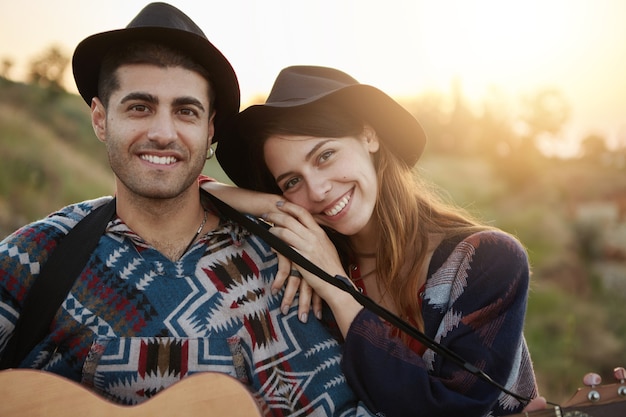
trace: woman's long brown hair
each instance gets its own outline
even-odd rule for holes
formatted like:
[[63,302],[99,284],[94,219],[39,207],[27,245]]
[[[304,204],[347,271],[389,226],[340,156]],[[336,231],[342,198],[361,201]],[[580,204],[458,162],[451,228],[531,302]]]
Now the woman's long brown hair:
[[423,320],[419,304],[420,274],[428,267],[425,263],[432,237],[437,236],[440,240],[460,235],[467,235],[486,228],[461,209],[445,202],[435,186],[426,182],[417,175],[413,169],[405,164],[384,145],[384,139],[381,139],[381,147],[375,157],[375,163],[378,179],[378,196],[375,208],[375,216],[377,220],[380,234],[379,245],[376,252],[376,267],[379,287],[381,292],[389,294],[401,316],[412,319],[423,332]]

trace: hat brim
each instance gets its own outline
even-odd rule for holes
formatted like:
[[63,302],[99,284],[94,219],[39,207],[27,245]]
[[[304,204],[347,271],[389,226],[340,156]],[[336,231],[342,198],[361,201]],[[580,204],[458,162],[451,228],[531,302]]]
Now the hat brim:
[[424,150],[426,139],[426,135],[422,127],[413,115],[384,92],[372,86],[361,84],[355,84],[331,92],[300,100],[253,105],[232,118],[222,136],[226,138],[217,146],[216,155],[223,170],[235,184],[241,187],[254,189],[258,182],[257,173],[249,172],[251,164],[246,163],[246,158],[260,157],[251,153],[251,141],[258,140],[254,133],[258,124],[266,117],[281,111],[281,109],[304,107],[313,103],[330,102],[347,109],[371,125],[381,139],[399,159],[411,167],[415,165]]
[[[130,41],[152,41],[169,46],[189,56],[206,69],[210,75],[216,98],[215,107],[217,112],[215,120],[216,127],[223,124],[226,119],[237,113],[240,103],[239,86],[235,72],[229,62],[218,49],[211,44],[207,39],[190,32],[176,29],[160,27],[135,27],[109,31],[93,35],[83,40],[77,47],[74,53],[72,63],[74,77],[79,93],[87,104],[91,105],[92,98],[98,95],[98,81],[101,64],[108,51]],[[214,142],[219,138],[215,135]]]

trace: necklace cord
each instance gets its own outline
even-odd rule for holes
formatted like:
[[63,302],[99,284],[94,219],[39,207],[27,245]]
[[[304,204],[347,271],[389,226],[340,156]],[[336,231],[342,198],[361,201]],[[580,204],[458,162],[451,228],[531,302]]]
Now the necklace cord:
[[202,231],[206,223],[208,217],[208,213],[207,210],[204,210],[204,216],[202,222],[189,243],[186,247],[184,251],[182,252],[181,257],[190,249]]

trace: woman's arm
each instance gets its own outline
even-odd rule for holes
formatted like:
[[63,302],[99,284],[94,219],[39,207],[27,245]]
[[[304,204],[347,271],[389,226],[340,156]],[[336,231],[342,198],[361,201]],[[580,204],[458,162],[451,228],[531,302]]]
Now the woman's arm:
[[[309,311],[312,307],[313,313],[317,318],[321,318],[322,304],[321,298],[315,294],[309,284],[298,276],[294,275],[298,273],[292,266],[291,260],[277,253],[279,259],[277,276],[272,284],[272,293],[277,293],[284,287],[283,297],[280,310],[286,313],[293,302],[297,294],[299,294],[298,303],[299,307],[298,318],[305,323],[308,319]],[[218,182],[206,176],[200,176],[199,181],[201,188],[222,200],[240,212],[247,213],[259,217],[267,218],[270,212],[280,212],[277,202],[283,202],[282,196],[249,190]]]
[[[424,306],[425,333],[492,377],[496,381],[519,394],[532,398],[537,395],[535,382],[529,355],[522,335],[529,280],[528,262],[523,248],[506,234],[498,232],[483,232],[472,236],[458,246],[442,267],[428,280]],[[428,349],[422,357],[408,348],[401,340],[390,335],[390,328],[371,312],[364,310],[354,320],[346,338],[343,359],[343,369],[352,388],[371,410],[389,416],[447,416],[452,415],[475,416],[512,414],[521,411],[524,405],[436,352]]]
[[222,200],[240,212],[251,214],[254,216],[260,217],[265,214],[274,211],[278,211],[276,203],[284,198],[279,195],[254,191],[241,188],[227,184],[218,182],[204,176],[199,179],[201,188]]
[[[317,266],[332,276],[341,275],[346,275],[335,247],[328,237],[326,233],[317,223],[310,213],[303,208],[293,203],[285,202],[279,204],[280,212],[272,212],[263,217],[274,225],[269,231],[283,240],[295,249],[302,255]],[[325,300],[331,309],[341,333],[345,337],[352,322],[362,307],[350,294],[301,268],[298,268],[304,279],[312,288],[315,293]]]

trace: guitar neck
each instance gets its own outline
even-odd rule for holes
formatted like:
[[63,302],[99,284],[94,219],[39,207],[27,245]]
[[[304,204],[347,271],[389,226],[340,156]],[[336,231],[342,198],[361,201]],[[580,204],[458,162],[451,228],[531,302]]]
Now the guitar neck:
[[592,403],[565,407],[549,407],[545,409],[531,412],[511,415],[508,417],[596,417],[622,417],[626,416],[626,397],[621,400],[601,403],[596,404]]

